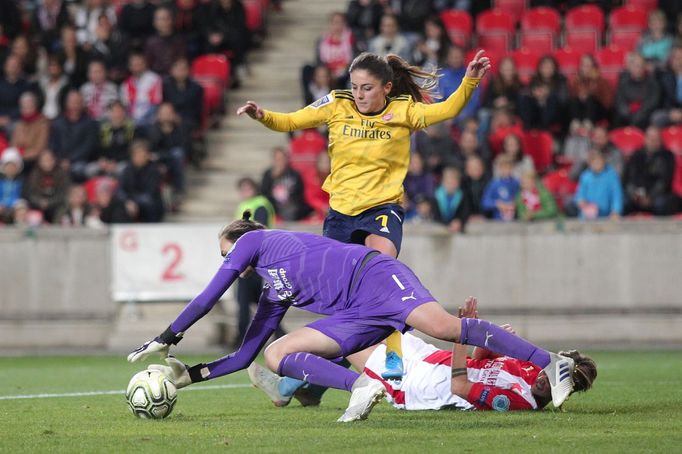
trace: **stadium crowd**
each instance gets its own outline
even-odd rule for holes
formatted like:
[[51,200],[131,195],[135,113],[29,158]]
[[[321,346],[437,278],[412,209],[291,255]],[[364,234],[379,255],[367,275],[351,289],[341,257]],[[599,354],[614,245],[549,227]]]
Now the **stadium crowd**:
[[205,152],[203,136],[212,119],[223,113],[226,90],[239,84],[239,70],[263,23],[248,21],[246,9],[239,0],[118,1],[100,0],[0,0],[0,213],[0,223],[24,225],[56,224],[93,226],[117,222],[159,222],[167,211],[177,209],[185,192],[186,163],[199,164]]
[[[304,106],[338,88],[348,88],[348,66],[359,52],[392,53],[440,74],[438,102],[457,90],[469,60],[476,50],[483,48],[493,61],[493,75],[487,78],[461,114],[450,124],[438,124],[413,133],[410,167],[404,184],[407,219],[411,223],[439,222],[454,232],[463,231],[468,221],[487,218],[502,221],[547,219],[564,215],[586,219],[676,215],[682,208],[682,5],[674,1],[574,1],[556,2],[515,0],[467,1],[354,0],[348,3],[346,11],[331,14],[327,31],[316,43],[314,62],[301,68]],[[273,201],[278,216],[285,220],[321,220],[327,210],[326,195],[319,190],[319,183],[326,175],[326,131],[322,128],[304,132],[291,140],[288,152],[280,151],[275,159],[287,167],[275,194],[271,182],[263,186],[264,194]],[[277,202],[283,197],[290,203],[299,200],[299,208],[283,211]]]

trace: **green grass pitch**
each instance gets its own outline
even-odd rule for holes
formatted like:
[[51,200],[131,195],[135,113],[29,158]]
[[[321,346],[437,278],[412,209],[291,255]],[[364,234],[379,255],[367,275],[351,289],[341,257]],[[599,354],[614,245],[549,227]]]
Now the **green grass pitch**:
[[[416,452],[420,453],[443,452],[571,452],[658,452],[682,452],[682,355],[678,352],[593,352],[599,367],[599,376],[591,393],[572,396],[563,413],[551,411],[506,413],[486,412],[410,412],[393,410],[387,403],[379,403],[367,421],[349,424],[335,423],[346,407],[349,393],[330,390],[320,408],[303,408],[295,402],[283,409],[276,409],[260,391],[247,386],[213,390],[180,391],[174,412],[169,418],[159,421],[137,420],[129,411],[122,394],[11,399],[6,396],[75,393],[122,390],[132,375],[144,367],[126,363],[123,357],[89,356],[0,358],[0,452],[17,453],[52,452],[146,452],[172,453],[221,451],[240,452],[364,452]],[[249,384],[245,371],[206,384]],[[183,357],[187,363],[209,360],[204,357]]]

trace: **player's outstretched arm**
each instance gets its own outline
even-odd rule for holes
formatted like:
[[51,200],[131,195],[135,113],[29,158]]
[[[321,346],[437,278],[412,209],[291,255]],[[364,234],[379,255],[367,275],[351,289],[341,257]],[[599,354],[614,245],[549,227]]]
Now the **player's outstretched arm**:
[[247,101],[244,105],[238,108],[236,112],[239,117],[244,114],[248,115],[251,119],[261,120],[264,116],[264,112],[262,108],[258,104],[253,101]]
[[150,354],[158,353],[162,359],[167,358],[170,345],[176,345],[182,338],[183,333],[174,333],[169,326],[164,332],[152,340],[145,343],[133,351],[128,355],[127,360],[132,363],[146,359]]

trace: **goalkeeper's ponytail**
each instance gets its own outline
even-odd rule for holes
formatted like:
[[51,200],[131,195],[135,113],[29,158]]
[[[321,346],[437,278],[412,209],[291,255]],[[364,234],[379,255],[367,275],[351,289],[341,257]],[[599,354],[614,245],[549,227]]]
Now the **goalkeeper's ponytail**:
[[250,220],[252,214],[250,210],[245,210],[242,214],[242,218],[231,223],[223,228],[219,236],[220,239],[224,238],[232,242],[236,242],[241,236],[250,231],[256,230],[265,229],[265,226],[257,222]]

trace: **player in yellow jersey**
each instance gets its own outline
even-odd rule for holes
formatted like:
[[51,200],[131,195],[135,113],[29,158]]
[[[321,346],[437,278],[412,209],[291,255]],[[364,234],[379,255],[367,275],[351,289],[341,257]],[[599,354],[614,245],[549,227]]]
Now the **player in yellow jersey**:
[[[265,110],[251,100],[237,110],[238,115],[246,114],[272,130],[286,132],[327,124],[329,132],[329,152],[331,163],[331,171],[322,188],[330,194],[330,209],[324,223],[323,234],[343,242],[362,244],[396,258],[401,246],[404,214],[400,204],[403,194],[403,184],[409,161],[410,139],[412,132],[454,117],[463,109],[481,80],[490,68],[490,61],[481,49],[468,66],[460,87],[442,103],[430,104],[431,94],[437,85],[437,77],[409,64],[396,55],[380,56],[370,53],[361,53],[349,66],[351,90],[335,90],[307,107],[291,113],[281,113]],[[402,375],[402,362],[400,354],[400,333],[394,333],[387,341],[386,379],[400,379]],[[421,79],[425,81],[421,87],[414,79]]]

